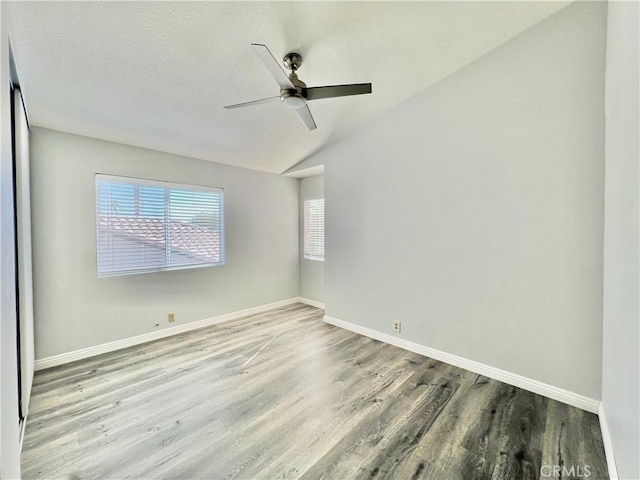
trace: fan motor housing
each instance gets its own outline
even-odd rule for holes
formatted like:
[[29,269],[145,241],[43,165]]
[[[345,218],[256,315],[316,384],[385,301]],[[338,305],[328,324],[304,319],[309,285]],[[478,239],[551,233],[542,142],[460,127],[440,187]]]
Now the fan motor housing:
[[306,88],[306,83],[299,79],[296,73],[292,72],[289,76],[289,79],[294,86],[296,87],[299,92],[303,89]]
[[[289,79],[296,88],[295,90],[283,89],[280,92],[281,103],[291,109],[296,109],[306,105],[306,99],[302,90],[306,88],[306,83],[299,79],[294,69],[293,69],[289,76]],[[296,54],[287,54],[290,55],[298,55]]]

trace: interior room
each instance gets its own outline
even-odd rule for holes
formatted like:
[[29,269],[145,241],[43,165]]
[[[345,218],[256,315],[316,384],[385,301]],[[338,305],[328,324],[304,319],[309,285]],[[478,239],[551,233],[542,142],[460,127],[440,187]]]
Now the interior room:
[[640,479],[639,6],[639,1],[551,2],[212,2],[0,2],[0,232],[2,296],[0,306],[0,478],[327,478],[500,479],[545,478]]

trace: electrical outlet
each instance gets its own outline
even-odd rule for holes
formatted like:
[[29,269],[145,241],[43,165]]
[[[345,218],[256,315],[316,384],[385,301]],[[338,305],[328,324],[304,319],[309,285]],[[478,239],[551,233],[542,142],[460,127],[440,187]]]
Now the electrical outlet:
[[393,331],[399,333],[401,332],[401,322],[399,321],[394,321],[393,324]]
[[168,316],[168,322],[174,322],[175,320],[175,314],[173,313],[169,313]]

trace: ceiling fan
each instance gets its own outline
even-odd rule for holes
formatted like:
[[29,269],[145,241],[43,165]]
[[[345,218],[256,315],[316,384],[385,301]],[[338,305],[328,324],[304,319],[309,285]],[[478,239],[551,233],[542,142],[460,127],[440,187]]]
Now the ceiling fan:
[[252,46],[280,87],[280,95],[263,99],[226,106],[225,109],[231,109],[275,102],[279,102],[295,112],[309,131],[317,128],[306,101],[353,95],[368,94],[372,92],[372,83],[352,84],[315,87],[307,87],[305,83],[299,79],[296,72],[302,63],[302,57],[299,53],[291,52],[286,54],[283,59],[283,65],[292,72],[287,75],[264,44],[252,44]]

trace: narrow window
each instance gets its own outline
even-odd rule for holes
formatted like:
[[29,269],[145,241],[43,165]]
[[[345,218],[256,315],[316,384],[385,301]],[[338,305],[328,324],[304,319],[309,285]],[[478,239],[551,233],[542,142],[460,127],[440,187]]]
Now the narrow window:
[[125,177],[96,174],[96,219],[98,276],[106,276],[148,272],[224,264],[224,191],[217,188],[178,184]]
[[324,261],[324,198],[311,198],[304,200],[304,258],[314,260]]

